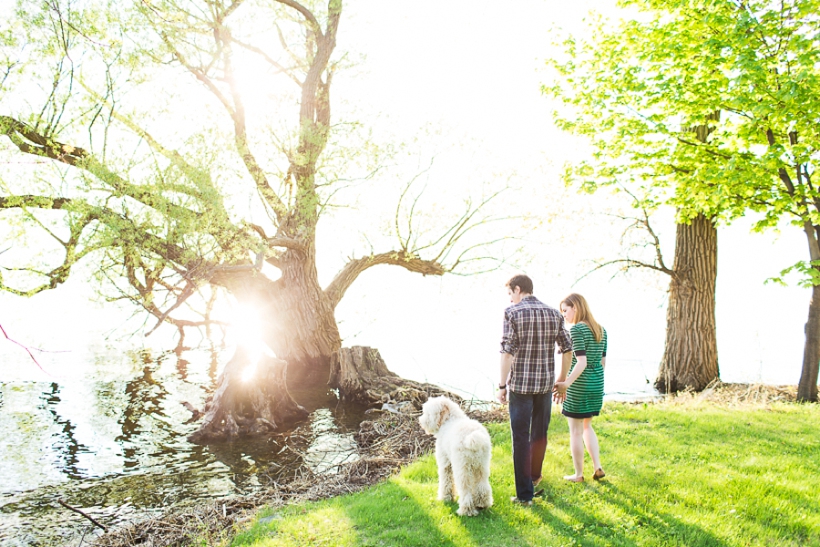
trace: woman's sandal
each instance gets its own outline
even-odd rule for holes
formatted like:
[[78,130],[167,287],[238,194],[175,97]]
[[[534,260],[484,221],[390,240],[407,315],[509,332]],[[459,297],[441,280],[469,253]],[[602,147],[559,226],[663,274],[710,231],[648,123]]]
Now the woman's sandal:
[[563,477],[565,481],[566,480],[570,482],[577,483],[585,482],[584,481],[584,477],[582,476],[579,477],[575,475],[568,475]]
[[606,476],[606,474],[602,468],[599,468],[594,472],[593,477],[594,480],[600,480]]

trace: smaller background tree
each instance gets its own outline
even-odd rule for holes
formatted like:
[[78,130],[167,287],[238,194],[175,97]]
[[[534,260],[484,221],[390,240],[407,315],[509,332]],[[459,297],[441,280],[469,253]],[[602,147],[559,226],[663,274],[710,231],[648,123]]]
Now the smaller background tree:
[[[764,1],[702,2],[632,0],[621,2],[633,17],[610,30],[599,18],[592,23],[591,41],[566,41],[567,60],[553,63],[561,78],[544,90],[574,107],[576,116],[562,116],[558,121],[566,130],[590,137],[594,150],[593,159],[568,169],[567,179],[589,190],[619,182],[640,190],[676,208],[681,226],[730,221],[752,210],[763,214],[754,230],[773,228],[786,218],[805,232],[809,245],[808,258],[787,269],[805,273],[804,282],[814,288],[806,328],[803,369],[798,388],[799,400],[817,401],[818,363],[820,359],[820,249],[817,242],[820,231],[820,197],[812,179],[818,158],[820,99],[816,92],[820,77],[820,20],[816,16],[820,7],[817,1],[797,0],[775,3]],[[713,242],[695,234],[690,243],[712,249]],[[689,321],[683,328],[696,331],[703,325]],[[677,239],[676,257],[686,240]],[[670,284],[670,311],[676,288]],[[703,346],[694,345],[689,349],[702,352]]]

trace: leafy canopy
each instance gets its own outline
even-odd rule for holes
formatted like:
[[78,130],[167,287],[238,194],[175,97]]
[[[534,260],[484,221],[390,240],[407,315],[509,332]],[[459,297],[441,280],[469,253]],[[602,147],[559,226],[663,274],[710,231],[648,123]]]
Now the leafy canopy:
[[679,221],[685,222],[699,214],[728,222],[752,210],[761,214],[754,229],[774,228],[785,218],[806,231],[812,249],[811,258],[792,267],[805,273],[808,284],[817,284],[818,237],[820,222],[820,190],[814,177],[820,143],[820,9],[817,0],[765,1],[673,1],[625,0],[619,3],[629,17],[613,26],[599,17],[591,19],[586,37],[564,41],[564,58],[551,61],[556,77],[542,89],[570,108],[554,114],[559,127],[590,140],[593,152],[591,158],[566,168],[566,180],[588,191],[615,184],[628,186],[647,196],[642,206],[672,205],[678,210]]

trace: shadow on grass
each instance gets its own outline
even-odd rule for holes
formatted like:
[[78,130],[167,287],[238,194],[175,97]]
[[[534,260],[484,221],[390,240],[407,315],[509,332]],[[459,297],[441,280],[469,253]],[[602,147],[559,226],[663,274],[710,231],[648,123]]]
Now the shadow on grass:
[[383,503],[374,503],[373,499],[356,501],[345,506],[346,515],[354,523],[358,536],[357,545],[365,546],[374,545],[418,547],[467,545],[522,546],[529,545],[514,528],[507,524],[504,517],[497,512],[495,506],[481,511],[477,517],[464,517],[457,515],[458,502],[441,502],[436,499],[437,489],[436,479],[404,485],[405,478],[392,480],[378,487],[377,496]]
[[[610,506],[617,507],[625,514],[631,515],[632,519],[628,525],[637,528],[650,527],[653,531],[653,535],[660,544],[667,545],[678,545],[688,547],[724,547],[730,545],[702,527],[682,520],[655,506],[651,507],[645,503],[646,498],[632,495],[613,484],[607,482],[600,485],[597,489],[597,495]],[[618,526],[618,522],[610,522],[610,526]]]
[[577,485],[569,491],[565,488],[545,487],[546,495],[543,502],[539,502],[534,512],[540,520],[540,524],[557,536],[575,542],[572,544],[587,547],[615,546],[622,547],[637,547],[636,543],[629,527],[620,522],[604,518],[594,513],[589,506],[589,499],[579,500],[581,494],[577,488],[589,488],[585,485]]
[[[820,514],[820,503],[814,486],[819,478],[820,445],[805,426],[809,412],[799,406],[780,409],[752,409],[732,410],[704,407],[693,413],[674,410],[643,412],[638,408],[621,410],[618,422],[607,424],[609,432],[622,430],[629,419],[645,416],[652,425],[635,435],[608,439],[606,433],[602,436],[613,457],[623,462],[642,462],[630,469],[630,494],[634,500],[657,498],[661,491],[667,511],[679,505],[693,518],[699,518],[711,528],[726,533],[726,537],[751,538],[739,544],[820,545],[820,527],[815,515]],[[627,500],[627,494],[620,492],[620,501]]]

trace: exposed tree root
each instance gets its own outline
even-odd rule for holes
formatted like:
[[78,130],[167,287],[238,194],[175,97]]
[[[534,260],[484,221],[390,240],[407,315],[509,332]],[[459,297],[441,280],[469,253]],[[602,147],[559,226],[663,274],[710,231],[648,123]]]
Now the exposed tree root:
[[377,349],[364,346],[355,346],[348,348],[342,348],[331,357],[329,385],[339,390],[340,398],[346,402],[354,402],[370,406],[408,401],[416,410],[420,410],[423,403],[431,396],[445,395],[458,402],[462,402],[462,398],[432,384],[415,382],[400,377],[387,368]]
[[200,428],[189,437],[190,442],[215,442],[228,440],[243,436],[255,436],[278,431],[307,416],[308,412],[294,401],[287,388],[286,377],[287,362],[275,358],[264,356],[257,362],[255,372],[248,378],[243,378],[246,368],[253,365],[246,351],[239,349],[226,366],[218,381],[217,388],[211,400],[206,404],[203,422]]

